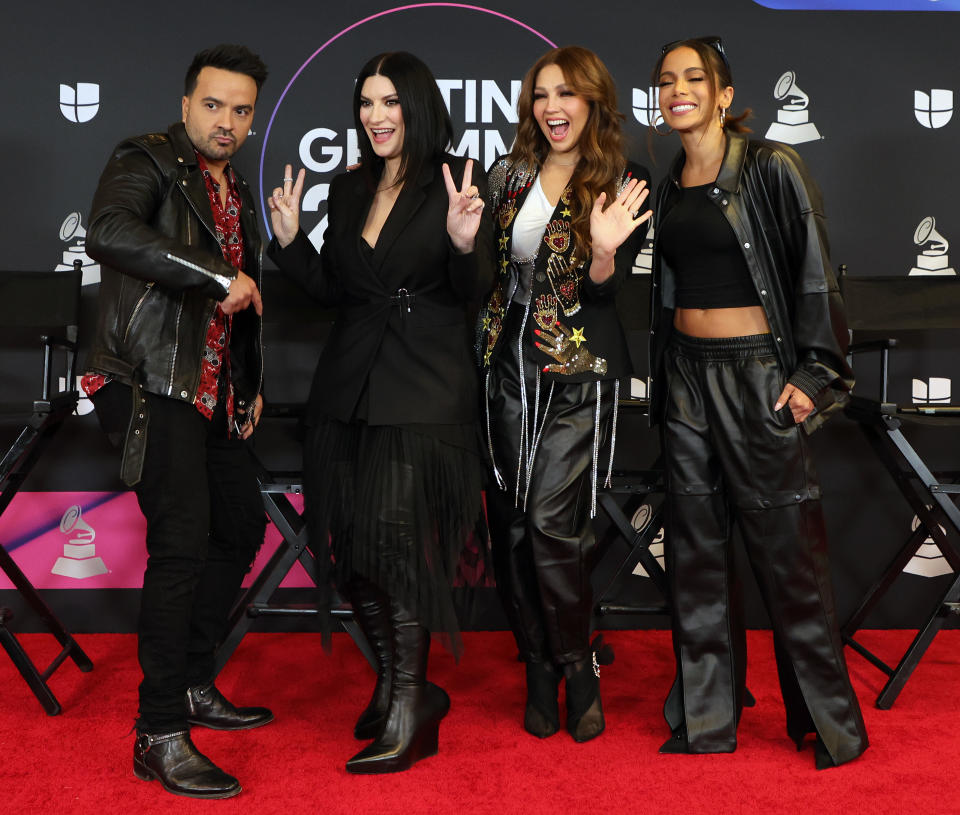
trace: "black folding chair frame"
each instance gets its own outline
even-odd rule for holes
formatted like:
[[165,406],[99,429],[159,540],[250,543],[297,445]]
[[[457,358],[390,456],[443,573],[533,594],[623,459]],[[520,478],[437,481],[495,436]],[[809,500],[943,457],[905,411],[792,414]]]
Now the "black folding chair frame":
[[[21,289],[34,291],[39,285],[41,293],[50,295],[47,303],[30,294],[22,305],[5,301],[5,306],[15,310],[12,315],[17,325],[47,324],[52,321],[63,322],[65,337],[43,335],[43,373],[41,398],[33,403],[32,412],[17,437],[0,462],[0,519],[12,501],[43,452],[76,407],[79,395],[72,386],[75,381],[80,287],[82,276],[78,260],[74,270],[54,273],[3,273],[3,298],[12,297]],[[68,657],[84,672],[92,670],[93,664],[4,547],[0,544],[0,568],[63,648],[45,670],[41,671],[33,662],[7,624],[13,615],[9,609],[0,608],[0,642],[46,712],[53,716],[61,712],[61,706],[46,682]],[[66,391],[52,396],[53,354],[58,347],[66,352]],[[48,302],[59,298],[66,302],[61,304]]]

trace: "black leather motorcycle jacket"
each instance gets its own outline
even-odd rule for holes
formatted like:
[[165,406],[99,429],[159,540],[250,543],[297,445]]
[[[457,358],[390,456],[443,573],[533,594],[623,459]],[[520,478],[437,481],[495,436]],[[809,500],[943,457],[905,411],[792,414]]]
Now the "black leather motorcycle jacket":
[[[223,300],[238,271],[222,258],[205,183],[193,147],[182,124],[175,123],[166,134],[158,133],[127,139],[116,148],[101,177],[91,209],[86,246],[88,254],[101,263],[98,318],[86,369],[163,396],[193,403],[198,389],[206,333],[217,302]],[[262,320],[251,307],[234,315],[230,349],[231,375],[239,411],[252,402],[262,385]],[[247,182],[235,175],[242,202],[240,216],[244,236],[245,272],[261,286],[262,251],[254,204]]]
[[[803,424],[810,433],[844,402],[854,380],[845,355],[849,340],[843,303],[831,264],[820,191],[795,150],[779,143],[748,139],[744,134],[728,132],[726,151],[715,184],[707,190],[708,198],[721,210],[738,240],[776,345],[779,362],[789,381],[812,399],[816,409]],[[650,354],[651,394],[651,423],[659,421],[664,406],[663,353],[673,329],[675,275],[655,247],[652,286]],[[685,156],[681,150],[658,189],[655,210],[657,229],[675,200]]]

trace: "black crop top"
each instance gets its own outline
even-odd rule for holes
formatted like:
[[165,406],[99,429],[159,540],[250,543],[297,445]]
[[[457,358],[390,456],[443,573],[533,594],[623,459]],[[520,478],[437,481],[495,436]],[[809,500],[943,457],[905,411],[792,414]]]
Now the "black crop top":
[[680,188],[679,197],[662,220],[658,237],[660,249],[676,276],[675,306],[682,308],[698,309],[739,307],[761,305],[736,237],[720,209],[708,199],[706,192],[713,184]]

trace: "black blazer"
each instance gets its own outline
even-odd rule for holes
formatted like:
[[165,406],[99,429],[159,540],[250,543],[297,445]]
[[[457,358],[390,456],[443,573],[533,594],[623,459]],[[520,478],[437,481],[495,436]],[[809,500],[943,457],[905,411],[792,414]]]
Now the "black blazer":
[[[478,417],[477,385],[471,350],[469,303],[477,303],[491,290],[494,266],[490,252],[492,222],[486,212],[482,218],[475,251],[462,256],[453,249],[446,230],[448,198],[440,166],[446,161],[458,186],[466,159],[446,155],[426,164],[417,178],[406,182],[378,237],[371,268],[361,254],[361,233],[374,195],[361,172],[349,172],[335,177],[331,185],[322,250],[319,254],[302,231],[289,246],[281,249],[274,238],[267,252],[281,270],[297,280],[321,305],[338,309],[335,322],[318,361],[307,406],[306,422],[312,425],[321,414],[346,422],[352,418],[365,386],[368,390],[368,422],[377,425],[418,423],[447,424],[472,422]],[[486,196],[486,176],[475,161],[472,180]]]

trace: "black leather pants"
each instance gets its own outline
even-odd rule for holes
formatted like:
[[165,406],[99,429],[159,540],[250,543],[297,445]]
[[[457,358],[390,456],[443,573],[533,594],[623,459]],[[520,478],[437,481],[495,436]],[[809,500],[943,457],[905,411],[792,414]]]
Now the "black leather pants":
[[[542,382],[536,429],[540,434],[526,490],[526,460],[520,444],[523,421],[520,374],[515,335],[512,331],[493,366],[488,389],[493,457],[508,484],[502,491],[492,482],[486,498],[498,590],[524,661],[551,661],[560,664],[578,661],[588,656],[593,599],[590,581],[596,540],[590,519],[593,455],[596,421],[597,383],[555,384],[547,410],[544,403],[551,386]],[[532,425],[536,385],[536,365],[525,359],[524,366],[528,404],[528,425]],[[601,383],[600,433],[606,429],[611,415],[613,382]],[[519,506],[515,505],[516,481],[520,477]]]
[[666,719],[675,733],[685,728],[690,752],[728,752],[736,748],[736,727],[742,710],[746,662],[745,634],[731,547],[731,525],[737,521],[772,624],[780,683],[787,714],[787,733],[796,741],[816,731],[836,765],[857,757],[868,745],[859,704],[849,682],[835,613],[819,487],[805,437],[787,407],[775,413],[772,409],[785,383],[769,335],[705,340],[678,335],[665,355],[668,398],[663,427],[668,486],[667,568],[673,597],[673,633],[678,672],[665,706]]

